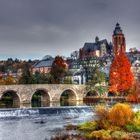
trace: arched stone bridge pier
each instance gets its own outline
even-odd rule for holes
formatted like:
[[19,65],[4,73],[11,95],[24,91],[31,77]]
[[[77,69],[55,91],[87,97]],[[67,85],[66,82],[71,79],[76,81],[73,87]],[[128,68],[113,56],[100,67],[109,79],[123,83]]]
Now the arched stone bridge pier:
[[[20,105],[20,107],[26,106],[26,104],[31,105],[32,96],[38,91],[42,91],[43,93],[43,98],[44,102],[48,101],[50,102],[50,106],[59,105],[60,101],[60,98],[63,92],[68,90],[72,92],[73,93],[71,96],[71,100],[74,100],[78,101],[80,103],[81,100],[82,102],[85,95],[84,94],[86,93],[86,89],[85,85],[80,85],[62,84],[35,84],[31,85],[1,85],[0,88],[0,100],[4,94],[8,92],[12,93],[13,95],[13,102],[18,100]],[[73,94],[76,97],[75,99],[73,98]]]

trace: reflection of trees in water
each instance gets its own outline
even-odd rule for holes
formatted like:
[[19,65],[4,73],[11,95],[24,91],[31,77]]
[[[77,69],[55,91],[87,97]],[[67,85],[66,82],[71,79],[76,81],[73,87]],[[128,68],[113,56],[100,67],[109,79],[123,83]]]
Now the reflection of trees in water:
[[50,103],[49,98],[49,97],[48,93],[47,93],[42,90],[39,90],[37,91],[33,94],[31,102],[33,108],[34,107],[44,107],[49,106],[49,101]]
[[60,98],[60,105],[63,106],[76,106],[76,97],[75,93],[72,92],[74,91],[68,90],[67,90],[63,92]]
[[98,93],[95,91],[89,91],[86,95],[86,97],[94,96],[98,96]]
[[32,99],[31,103],[32,101],[32,107],[41,107],[41,92],[37,92],[33,95]]
[[16,94],[17,93],[15,93],[11,91],[11,92],[4,93],[4,94],[1,99],[0,102],[0,108],[16,108],[20,107],[19,98]]

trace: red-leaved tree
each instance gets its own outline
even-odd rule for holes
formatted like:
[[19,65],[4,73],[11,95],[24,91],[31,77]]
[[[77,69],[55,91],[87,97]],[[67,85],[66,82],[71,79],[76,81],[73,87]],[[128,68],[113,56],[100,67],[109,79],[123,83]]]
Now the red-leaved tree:
[[129,101],[133,102],[137,102],[137,104],[140,100],[140,82],[139,81],[135,81],[134,85],[132,86],[129,92],[129,94],[126,99]]
[[109,82],[110,86],[109,91],[115,93],[124,93],[129,90],[129,88],[133,85],[134,81],[134,77],[132,72],[131,69],[131,64],[128,59],[126,55],[123,53],[121,53],[117,55],[116,56],[114,60],[111,65],[110,72],[110,77]]
[[66,73],[68,66],[64,60],[61,56],[56,56],[51,68],[50,75],[51,73],[51,83],[55,84],[59,84],[63,81],[62,80],[64,77]]

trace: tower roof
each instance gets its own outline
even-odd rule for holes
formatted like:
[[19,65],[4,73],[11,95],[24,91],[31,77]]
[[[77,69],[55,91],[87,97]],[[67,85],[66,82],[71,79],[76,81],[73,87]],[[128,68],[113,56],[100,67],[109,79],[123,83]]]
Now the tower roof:
[[123,33],[119,23],[116,23],[116,25],[115,29],[113,33],[113,35],[122,34]]

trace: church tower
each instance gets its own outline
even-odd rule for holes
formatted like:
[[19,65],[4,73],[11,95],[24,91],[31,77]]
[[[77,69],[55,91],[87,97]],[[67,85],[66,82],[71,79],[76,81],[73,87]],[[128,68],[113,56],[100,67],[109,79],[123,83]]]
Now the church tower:
[[117,23],[114,31],[113,34],[112,38],[113,42],[113,51],[115,54],[116,55],[120,54],[121,52],[125,53],[126,49],[126,47],[125,38],[121,28],[119,24],[120,23]]

